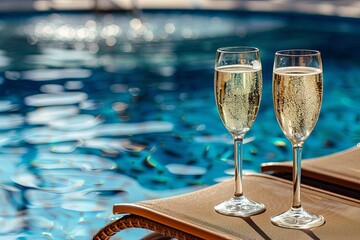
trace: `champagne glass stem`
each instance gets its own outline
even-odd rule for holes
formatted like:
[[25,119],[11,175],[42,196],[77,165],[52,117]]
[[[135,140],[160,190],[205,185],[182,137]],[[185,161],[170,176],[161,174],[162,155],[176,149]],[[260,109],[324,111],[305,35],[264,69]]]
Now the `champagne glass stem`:
[[294,166],[293,173],[293,197],[292,208],[295,209],[301,208],[301,194],[300,190],[301,178],[301,163],[302,147],[297,145],[294,145],[293,148],[293,168]]
[[243,137],[239,136],[235,136],[234,139],[234,150],[235,164],[234,162],[235,168],[235,189],[234,196],[237,197],[241,197],[243,194],[242,173],[242,164],[243,158],[242,160],[243,148]]
[[275,216],[271,217],[271,222],[276,225],[282,227],[286,228],[303,229],[307,229],[320,226],[324,224],[325,220],[323,216],[308,212],[302,208],[301,203],[300,196],[301,168],[301,164],[302,144],[300,145],[293,145],[293,191],[293,198],[292,207],[287,211]]
[[234,135],[234,147],[235,183],[234,196],[230,199],[219,204],[214,207],[215,211],[221,214],[233,216],[244,217],[248,217],[265,211],[265,207],[263,204],[255,202],[253,200],[246,198],[243,194],[242,171],[242,165],[243,135]]

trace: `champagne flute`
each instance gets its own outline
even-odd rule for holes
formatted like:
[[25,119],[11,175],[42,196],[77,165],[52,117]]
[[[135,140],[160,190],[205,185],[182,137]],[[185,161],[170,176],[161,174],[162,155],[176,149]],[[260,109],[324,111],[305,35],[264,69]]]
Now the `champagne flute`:
[[307,229],[320,226],[326,222],[323,216],[305,211],[302,207],[300,197],[301,167],[301,155],[304,142],[308,137],[316,125],[320,112],[323,95],[323,87],[322,62],[320,52],[315,50],[308,50],[296,49],[294,50],[284,50],[276,52],[274,61],[272,90],[274,107],[277,120],[284,134],[292,144],[293,152],[293,196],[291,208],[287,211],[271,218],[271,222],[276,225],[284,228]]
[[262,68],[260,58],[259,49],[252,47],[226,47],[218,49],[216,53],[214,87],[217,107],[221,118],[228,131],[232,134],[234,141],[235,175],[235,183],[234,196],[230,199],[219,204],[214,207],[215,211],[221,214],[226,215],[242,217],[248,217],[265,211],[265,206],[247,198],[243,195],[242,172],[242,160],[243,140],[245,135],[250,129],[254,122],[258,112],[261,99],[262,89]]

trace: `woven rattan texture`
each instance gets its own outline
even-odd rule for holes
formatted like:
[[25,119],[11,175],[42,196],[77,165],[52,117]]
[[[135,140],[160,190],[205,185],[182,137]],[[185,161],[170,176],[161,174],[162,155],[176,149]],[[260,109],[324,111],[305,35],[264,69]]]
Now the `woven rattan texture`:
[[200,240],[200,238],[194,236],[189,234],[170,227],[153,221],[149,219],[142,217],[134,215],[128,215],[114,220],[106,225],[102,228],[94,235],[93,240],[107,240],[109,239],[118,232],[130,228],[142,228],[154,231],[160,233],[165,236],[175,238],[181,240]]

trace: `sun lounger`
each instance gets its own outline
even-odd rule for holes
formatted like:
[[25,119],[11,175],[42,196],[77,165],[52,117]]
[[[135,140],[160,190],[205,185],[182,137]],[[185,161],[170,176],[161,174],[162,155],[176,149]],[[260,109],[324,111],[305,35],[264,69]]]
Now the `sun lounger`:
[[[106,225],[94,236],[94,240],[107,239],[123,229],[136,227],[149,229],[155,232],[149,239],[172,239],[168,237],[183,239],[287,239],[338,239],[347,240],[360,239],[360,200],[336,194],[306,185],[302,185],[302,205],[311,212],[322,214],[326,220],[325,225],[311,230],[291,230],[274,226],[270,221],[270,217],[289,208],[291,204],[291,193],[292,185],[291,181],[264,174],[250,174],[244,176],[244,191],[249,198],[264,203],[267,210],[261,214],[246,218],[229,217],[217,214],[212,207],[233,194],[233,181],[227,181],[187,194],[168,198],[131,203],[115,204],[112,211],[116,214],[120,214],[119,218]],[[160,233],[167,237],[162,237],[156,233]]]
[[[354,147],[338,153],[316,158],[303,160],[301,169],[302,171],[302,178],[301,182],[313,186],[355,198],[360,200],[360,147]],[[274,163],[264,163],[261,168],[261,172],[266,173],[270,173],[279,177],[290,179],[292,174],[292,162],[278,162]]]

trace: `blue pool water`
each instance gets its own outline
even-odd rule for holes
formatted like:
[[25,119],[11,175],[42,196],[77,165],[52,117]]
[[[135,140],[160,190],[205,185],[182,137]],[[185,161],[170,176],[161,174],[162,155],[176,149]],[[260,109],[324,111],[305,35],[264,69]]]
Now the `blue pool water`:
[[[355,146],[360,140],[360,41],[359,20],[321,16],[227,12],[174,12],[147,12],[136,16],[126,13],[56,13],[24,16],[4,15],[0,18],[0,174],[0,239],[88,239],[102,226],[112,218],[111,209],[113,203],[129,202],[175,195],[215,183],[231,176],[233,152],[231,137],[223,126],[216,110],[213,92],[213,70],[215,51],[218,47],[234,45],[249,45],[260,47],[263,67],[264,87],[260,111],[254,125],[246,137],[244,169],[259,172],[261,162],[291,160],[291,147],[278,126],[273,112],[271,93],[271,75],[273,55],[276,50],[290,48],[310,48],[322,51],[324,70],[324,100],[318,124],[304,146],[304,158],[326,155]],[[119,234],[118,239],[135,239],[136,233]]]

